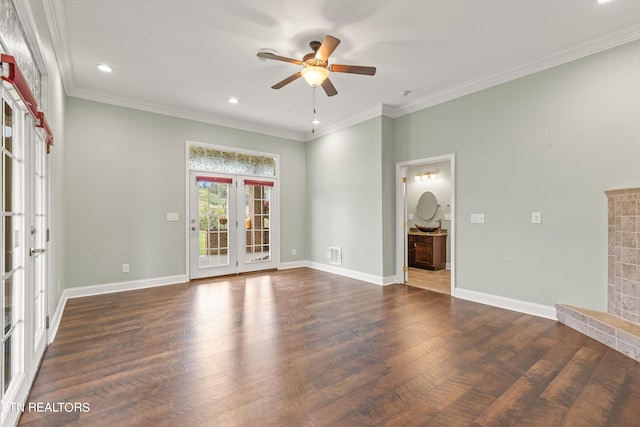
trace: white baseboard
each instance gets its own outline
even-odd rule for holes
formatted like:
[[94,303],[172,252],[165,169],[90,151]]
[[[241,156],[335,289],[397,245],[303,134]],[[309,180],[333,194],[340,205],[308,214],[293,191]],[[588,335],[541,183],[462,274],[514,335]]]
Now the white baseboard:
[[[48,344],[52,343],[57,333],[65,306],[68,299],[139,289],[183,283],[188,281],[186,274],[158,278],[138,280],[105,284],[68,288],[63,291],[55,311],[50,318],[50,323],[48,333]],[[281,263],[277,269],[283,270],[297,268],[307,267],[383,286],[396,283],[395,276],[382,277],[324,264],[307,261],[298,261],[294,262]]]
[[506,309],[549,319],[556,320],[556,310],[554,306],[549,306],[536,303],[499,296],[456,287],[454,296],[458,298]]
[[[186,274],[165,277],[130,281],[70,288],[64,290],[55,311],[51,317],[48,334],[48,343],[53,342],[58,330],[67,299],[96,295],[183,283],[188,282]],[[555,307],[499,296],[456,287],[454,297],[523,313],[554,320],[557,320]],[[308,261],[298,261],[279,264],[278,268],[282,270],[306,267],[383,286],[396,283],[396,276],[383,277],[325,264]]]
[[295,261],[293,262],[280,263],[278,267],[278,270],[284,270],[298,268],[307,267],[309,262],[305,261]]
[[361,272],[325,264],[315,262],[307,261],[306,266],[310,268],[335,274],[342,276],[351,278],[382,286],[384,286],[396,283],[394,276],[383,277]]
[[48,334],[48,343],[52,343],[57,333],[65,306],[68,299],[82,297],[112,293],[146,288],[184,283],[188,281],[186,275],[176,275],[157,278],[137,280],[104,284],[68,288],[63,291],[55,311],[50,319]]
[[49,328],[47,332],[47,344],[51,344],[54,340],[58,330],[64,309],[66,305],[67,298],[63,292],[60,298],[57,306],[55,311],[50,317],[50,321]]

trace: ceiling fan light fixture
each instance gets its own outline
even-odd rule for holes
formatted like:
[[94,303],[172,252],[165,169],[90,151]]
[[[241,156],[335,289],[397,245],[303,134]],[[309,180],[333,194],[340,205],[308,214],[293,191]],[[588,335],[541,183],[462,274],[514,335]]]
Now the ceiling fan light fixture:
[[305,66],[301,71],[302,76],[308,84],[312,87],[316,87],[321,86],[324,81],[328,78],[329,72],[326,67],[314,66]]

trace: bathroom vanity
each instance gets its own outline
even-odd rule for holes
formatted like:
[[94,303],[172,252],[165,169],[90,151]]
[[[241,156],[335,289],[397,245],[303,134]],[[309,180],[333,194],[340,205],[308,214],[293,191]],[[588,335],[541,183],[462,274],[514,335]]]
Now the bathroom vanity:
[[408,235],[408,261],[409,267],[413,267],[431,270],[441,270],[446,268],[446,246],[447,232],[443,230],[436,232],[429,233],[418,231],[417,229],[411,228]]

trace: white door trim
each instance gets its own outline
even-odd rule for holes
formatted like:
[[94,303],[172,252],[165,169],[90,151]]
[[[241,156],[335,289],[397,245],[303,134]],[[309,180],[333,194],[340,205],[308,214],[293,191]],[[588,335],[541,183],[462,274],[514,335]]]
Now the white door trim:
[[[236,153],[272,157],[276,159],[275,166],[275,176],[271,177],[238,174],[234,174],[238,179],[251,178],[258,180],[264,179],[275,181],[275,209],[276,213],[272,219],[275,226],[276,232],[272,235],[274,247],[272,254],[273,264],[277,270],[280,268],[280,236],[281,230],[280,213],[280,159],[280,155],[272,153],[251,150],[241,149],[233,147],[200,142],[189,140],[185,140],[185,218],[184,222],[185,242],[185,274],[187,282],[191,280],[190,265],[191,260],[190,237],[190,220],[191,216],[190,199],[190,172],[192,172],[189,166],[189,151],[190,147],[195,146],[234,152]],[[205,173],[219,173],[211,171],[198,171]]]
[[407,234],[404,224],[408,220],[406,216],[407,209],[406,204],[406,199],[404,195],[404,184],[402,179],[406,174],[406,168],[410,166],[425,165],[438,162],[449,161],[450,165],[451,181],[451,224],[449,232],[450,237],[451,255],[450,265],[451,269],[451,295],[454,296],[455,292],[455,274],[456,270],[455,266],[456,252],[455,248],[456,222],[455,206],[456,202],[455,187],[455,153],[396,163],[396,251],[396,283],[405,283],[406,275],[403,270],[403,266],[407,266]]

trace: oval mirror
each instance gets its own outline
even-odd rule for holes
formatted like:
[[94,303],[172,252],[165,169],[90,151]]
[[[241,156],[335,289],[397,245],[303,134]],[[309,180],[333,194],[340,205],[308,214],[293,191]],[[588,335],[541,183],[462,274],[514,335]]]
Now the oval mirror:
[[431,220],[435,216],[438,205],[437,200],[435,196],[432,192],[424,192],[420,197],[418,203],[416,212],[419,217],[424,220]]

